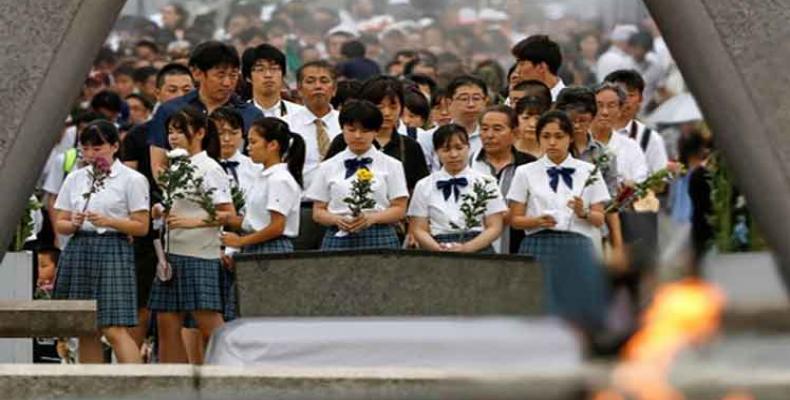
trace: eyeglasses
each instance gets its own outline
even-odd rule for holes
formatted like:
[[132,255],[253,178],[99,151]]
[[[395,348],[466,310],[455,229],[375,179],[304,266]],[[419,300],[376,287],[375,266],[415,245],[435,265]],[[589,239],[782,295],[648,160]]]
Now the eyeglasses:
[[454,101],[458,101],[463,103],[467,103],[471,101],[473,103],[480,103],[484,101],[485,101],[486,97],[481,95],[475,95],[471,96],[467,95],[461,95],[453,98]]
[[251,69],[252,72],[257,73],[279,73],[283,70],[278,66],[256,65],[254,65]]

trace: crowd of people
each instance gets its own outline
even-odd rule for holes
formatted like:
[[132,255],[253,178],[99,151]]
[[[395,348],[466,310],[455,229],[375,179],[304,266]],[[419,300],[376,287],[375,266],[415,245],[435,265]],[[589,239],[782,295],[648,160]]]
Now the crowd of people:
[[[147,19],[123,18],[97,58],[65,130],[50,157],[41,184],[48,222],[39,234],[41,254],[58,258],[53,298],[98,300],[98,335],[79,339],[80,362],[100,362],[103,358],[100,337],[105,337],[119,362],[142,362],[141,348],[155,325],[158,362],[202,362],[204,346],[217,328],[236,317],[234,255],[379,248],[531,255],[547,267],[546,309],[587,333],[605,329],[610,299],[607,266],[622,270],[632,261],[616,203],[624,191],[665,170],[680,170],[672,143],[637,119],[672,94],[675,68],[654,25],[618,25],[608,35],[609,49],[600,52],[602,37],[588,23],[559,21],[541,26],[553,34],[528,34],[533,27],[517,23],[524,13],[516,7],[510,13],[487,11],[406,21],[375,14],[376,2],[355,0],[343,14],[298,0],[272,8],[240,6],[232,10],[220,30],[200,15],[190,20],[183,6],[175,3],[162,8],[160,26]],[[413,15],[420,10],[405,4],[391,15]],[[696,146],[692,156],[703,158],[704,146]]]

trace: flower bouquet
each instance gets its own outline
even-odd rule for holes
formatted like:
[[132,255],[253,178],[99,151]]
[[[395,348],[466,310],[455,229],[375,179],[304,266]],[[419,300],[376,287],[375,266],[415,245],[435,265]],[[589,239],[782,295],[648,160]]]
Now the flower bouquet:
[[650,190],[663,185],[669,183],[678,176],[684,173],[682,169],[678,171],[674,172],[666,168],[664,168],[652,174],[642,182],[632,186],[627,185],[622,187],[617,196],[605,210],[606,213],[617,212],[631,206],[634,202],[647,196]]
[[[373,191],[372,186],[374,176],[373,172],[366,168],[359,168],[355,174],[355,179],[352,184],[350,195],[342,199],[348,206],[354,218],[360,216],[364,210],[373,208],[376,204],[372,196]],[[348,232],[339,230],[335,236],[341,237],[348,235]]]
[[494,181],[489,179],[478,179],[473,184],[471,193],[466,193],[461,196],[462,202],[460,208],[463,218],[461,225],[450,220],[450,226],[454,229],[458,230],[458,242],[441,244],[442,247],[447,248],[452,247],[463,242],[464,236],[474,228],[482,226],[482,218],[487,208],[489,200],[496,199],[499,189]]

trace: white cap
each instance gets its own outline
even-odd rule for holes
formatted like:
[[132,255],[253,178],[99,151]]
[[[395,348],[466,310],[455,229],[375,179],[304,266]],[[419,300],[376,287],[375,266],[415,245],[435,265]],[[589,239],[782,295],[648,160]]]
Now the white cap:
[[628,25],[616,25],[610,34],[610,40],[615,41],[628,41],[631,36],[639,31],[635,25],[628,24]]

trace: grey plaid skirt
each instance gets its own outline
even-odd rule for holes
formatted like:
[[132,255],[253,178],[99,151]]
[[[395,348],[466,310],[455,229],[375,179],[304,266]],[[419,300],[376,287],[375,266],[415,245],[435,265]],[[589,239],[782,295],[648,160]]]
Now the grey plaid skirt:
[[220,274],[223,268],[219,259],[206,259],[188,256],[169,254],[168,258],[173,272],[173,278],[166,282],[161,282],[157,277],[154,281],[152,288],[148,308],[153,311],[168,312],[177,312],[203,310],[222,312],[223,306]]
[[118,233],[107,233],[102,235],[92,232],[78,232],[68,243],[59,260],[54,295],[54,299],[84,300],[97,300],[97,327],[120,326],[137,326],[137,295],[133,246],[129,242],[125,235]]
[[[481,232],[467,232],[460,234],[443,234],[434,236],[434,239],[439,243],[465,243],[475,238]],[[482,254],[496,254],[491,244],[488,246],[478,251],[475,253]]]
[[338,231],[337,227],[332,227],[328,228],[322,242],[321,250],[331,250],[329,251],[344,250],[373,249],[379,248],[394,249],[399,249],[401,246],[396,233],[394,227],[390,225],[375,225],[360,232],[340,237],[334,236]]
[[280,237],[261,243],[249,246],[245,246],[242,250],[242,254],[260,254],[283,253],[289,253],[294,251],[294,246],[292,240],[285,236],[280,236]]
[[602,327],[607,307],[608,293],[607,283],[603,269],[595,253],[592,241],[587,237],[578,233],[563,231],[544,230],[525,237],[521,244],[519,253],[535,257],[543,266],[545,273],[544,291],[548,312],[570,320],[588,329],[598,329]]

